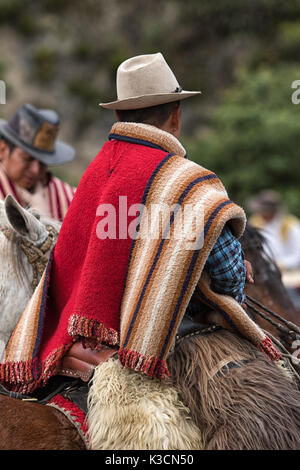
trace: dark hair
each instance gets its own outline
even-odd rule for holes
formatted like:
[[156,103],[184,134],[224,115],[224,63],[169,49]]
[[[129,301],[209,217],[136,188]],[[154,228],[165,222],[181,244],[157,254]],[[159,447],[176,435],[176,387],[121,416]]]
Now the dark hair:
[[121,122],[135,122],[153,125],[159,127],[163,125],[167,120],[172,112],[179,107],[180,101],[173,102],[164,104],[145,108],[130,110],[118,110]]
[[0,135],[0,140],[3,140],[5,142],[9,149],[9,154],[11,154],[16,147],[16,145],[11,142],[6,138]]

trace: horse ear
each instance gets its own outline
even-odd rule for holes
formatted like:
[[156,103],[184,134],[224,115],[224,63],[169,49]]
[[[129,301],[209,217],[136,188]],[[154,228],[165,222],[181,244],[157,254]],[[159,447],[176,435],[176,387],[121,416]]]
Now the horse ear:
[[46,228],[43,225],[37,218],[28,211],[21,206],[11,195],[7,195],[5,199],[4,204],[6,215],[9,222],[13,229],[19,234],[27,238],[33,242],[42,242],[46,238],[47,234]]

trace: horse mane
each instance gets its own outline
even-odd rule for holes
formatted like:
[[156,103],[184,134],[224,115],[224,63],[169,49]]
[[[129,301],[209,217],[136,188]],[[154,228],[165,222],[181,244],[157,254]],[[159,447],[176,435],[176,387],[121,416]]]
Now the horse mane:
[[245,230],[240,240],[246,259],[255,259],[256,279],[262,282],[268,279],[273,278],[277,280],[281,280],[281,274],[279,269],[271,252],[271,249],[268,242],[264,236],[261,230],[253,226],[248,221]]
[[[254,299],[270,309],[284,319],[298,325],[299,321],[298,313],[282,280],[282,274],[272,254],[270,247],[261,230],[254,227],[247,223],[245,231],[240,240],[245,257],[252,265],[255,284],[246,284],[245,291],[246,295]],[[261,318],[256,311],[253,317],[253,310],[248,310],[248,314],[264,329],[274,336],[281,340],[290,352],[291,350],[291,341],[282,330],[278,329],[278,320],[274,323],[270,322],[270,318]]]

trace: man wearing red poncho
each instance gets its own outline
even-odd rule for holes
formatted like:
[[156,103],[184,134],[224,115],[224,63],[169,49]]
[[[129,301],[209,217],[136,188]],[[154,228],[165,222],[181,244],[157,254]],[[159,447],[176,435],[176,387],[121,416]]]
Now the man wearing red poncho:
[[[222,183],[214,173],[188,160],[185,150],[178,139],[181,128],[181,100],[200,94],[183,90],[162,55],[158,53],[134,57],[120,64],[117,75],[118,100],[100,105],[117,111],[118,121],[111,129],[108,140],[83,175],[61,229],[57,244],[41,281],[14,331],[6,349],[4,361],[0,366],[0,380],[9,388],[22,393],[29,393],[46,384],[52,375],[63,374],[89,378],[95,365],[103,360],[102,349],[106,358],[117,350],[120,365],[153,378],[164,380],[169,374],[166,359],[174,344],[175,336],[195,289],[202,302],[220,313],[221,320],[255,344],[274,360],[279,357],[270,340],[248,316],[242,307],[247,270],[239,239],[243,232],[246,220],[243,209],[230,200]],[[152,237],[147,218],[150,213],[154,228],[158,222],[153,207],[175,207],[158,236]],[[181,237],[173,237],[179,218],[188,206],[197,211],[188,217]],[[195,224],[194,215],[201,217],[202,225]]]

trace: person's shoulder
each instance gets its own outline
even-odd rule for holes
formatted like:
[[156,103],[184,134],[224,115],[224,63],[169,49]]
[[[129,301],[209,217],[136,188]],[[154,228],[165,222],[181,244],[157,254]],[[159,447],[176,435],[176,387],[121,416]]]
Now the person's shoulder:
[[169,152],[168,157],[170,160],[170,164],[176,166],[180,165],[182,167],[193,172],[193,174],[197,174],[200,177],[207,177],[216,179],[220,181],[221,181],[217,174],[213,171],[203,166],[196,162],[189,159],[188,156],[184,157],[178,154],[174,153],[170,153]]
[[48,181],[48,185],[51,186],[56,186],[61,187],[70,191],[74,194],[76,190],[76,187],[73,186],[67,182],[58,177],[51,174]]
[[298,218],[294,215],[290,214],[286,214],[284,217],[284,221],[288,224],[291,225],[295,225],[300,224],[300,222],[299,218]]
[[253,227],[261,229],[265,224],[263,220],[263,219],[260,214],[257,214],[255,213],[250,216],[249,216],[248,220],[249,222]]
[[282,217],[281,226],[281,227],[288,231],[289,230],[300,230],[300,220],[295,216],[291,214],[286,214]]

